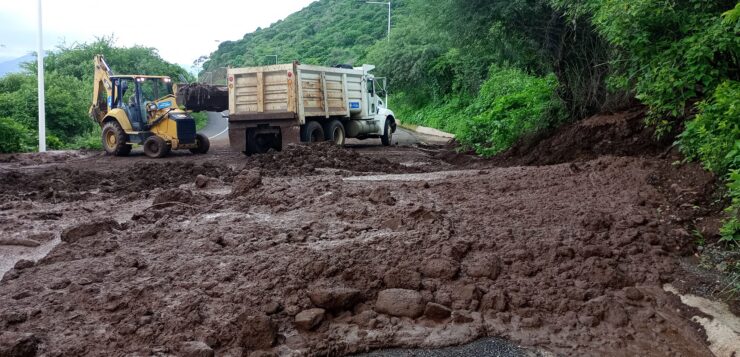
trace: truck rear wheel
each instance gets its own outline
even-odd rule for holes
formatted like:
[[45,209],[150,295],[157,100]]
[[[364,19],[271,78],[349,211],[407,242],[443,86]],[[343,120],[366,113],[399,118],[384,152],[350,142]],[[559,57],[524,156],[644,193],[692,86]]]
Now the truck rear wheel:
[[333,120],[324,127],[325,135],[326,140],[340,146],[344,145],[346,137],[344,125],[338,120]]
[[310,121],[305,125],[302,135],[303,133],[302,141],[310,143],[324,141],[325,137],[324,131],[322,126],[318,122],[314,121]]
[[153,158],[160,158],[165,156],[170,152],[170,147],[165,140],[158,136],[154,135],[155,136],[151,136],[145,140],[143,146],[144,152],[148,157]]
[[102,132],[102,141],[103,147],[108,155],[119,156],[125,156],[129,154],[133,146],[126,144],[127,135],[118,123],[114,121],[109,121],[103,125]]

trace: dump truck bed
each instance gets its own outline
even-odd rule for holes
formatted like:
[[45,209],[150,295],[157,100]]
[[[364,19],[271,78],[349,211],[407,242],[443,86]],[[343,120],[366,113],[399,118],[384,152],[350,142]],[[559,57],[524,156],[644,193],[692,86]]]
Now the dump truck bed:
[[229,91],[229,108],[231,121],[254,121],[289,120],[301,125],[305,123],[307,117],[351,117],[353,111],[360,113],[363,106],[363,70],[358,70],[294,64],[231,69],[228,70],[229,85],[234,87]]

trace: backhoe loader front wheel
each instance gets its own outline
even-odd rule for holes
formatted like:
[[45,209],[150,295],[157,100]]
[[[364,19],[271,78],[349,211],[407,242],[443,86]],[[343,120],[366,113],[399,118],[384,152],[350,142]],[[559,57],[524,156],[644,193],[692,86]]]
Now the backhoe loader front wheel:
[[124,131],[118,123],[114,121],[111,121],[104,124],[102,131],[102,141],[103,147],[108,155],[119,156],[126,156],[131,152],[132,146],[126,143],[127,141],[127,137]]
[[197,132],[196,137],[196,144],[197,144],[196,148],[192,148],[190,149],[191,153],[196,154],[205,154],[209,151],[210,145],[210,143],[208,137],[203,134]]
[[151,136],[145,140],[143,146],[144,152],[148,157],[153,158],[161,158],[167,155],[171,149],[165,140],[160,137],[155,135],[156,136]]

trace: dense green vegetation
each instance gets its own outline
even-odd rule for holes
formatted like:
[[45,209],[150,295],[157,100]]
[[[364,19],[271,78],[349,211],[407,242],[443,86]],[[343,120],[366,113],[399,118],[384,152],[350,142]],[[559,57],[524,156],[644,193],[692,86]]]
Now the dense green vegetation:
[[[204,71],[216,70],[222,67],[231,66],[235,67],[274,64],[276,54],[280,63],[298,60],[304,63],[328,65],[343,63],[357,63],[358,59],[365,57],[369,47],[387,34],[387,8],[380,6],[357,1],[339,0],[324,0],[315,2],[299,12],[295,13],[265,29],[259,29],[255,32],[246,34],[243,39],[235,41],[226,41],[220,44],[219,50],[213,53],[203,65]],[[403,7],[403,2],[397,1],[397,7]]]
[[[46,113],[47,123],[47,146],[52,149],[75,148],[101,148],[99,126],[89,118],[88,111],[91,101],[93,74],[93,56],[99,53],[103,54],[115,73],[165,75],[177,78],[181,75],[192,80],[191,75],[181,67],[162,60],[155,49],[142,47],[125,48],[115,47],[111,38],[102,38],[90,44],[77,44],[67,47],[61,47],[48,53],[45,62]],[[17,152],[34,150],[38,144],[37,123],[37,91],[36,62],[27,64],[23,73],[6,75],[0,79],[0,152]]]

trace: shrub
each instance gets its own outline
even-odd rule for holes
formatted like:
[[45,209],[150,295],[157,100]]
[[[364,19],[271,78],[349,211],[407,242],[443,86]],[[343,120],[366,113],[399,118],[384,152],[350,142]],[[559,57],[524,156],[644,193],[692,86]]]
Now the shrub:
[[5,153],[28,151],[33,147],[33,134],[24,126],[13,119],[0,117],[0,152]]
[[729,195],[731,199],[731,204],[725,211],[730,215],[728,219],[720,230],[721,239],[719,240],[740,248],[740,170],[734,170],[730,172],[727,186]]
[[517,69],[506,69],[492,68],[489,78],[483,85],[477,98],[466,110],[466,121],[461,130],[458,140],[464,145],[468,146],[481,155],[490,156],[501,152],[507,149],[523,136],[546,129],[559,122],[564,116],[563,106],[555,97],[554,92],[558,82],[553,74],[542,78],[529,75]]
[[707,169],[721,175],[731,169],[740,168],[740,81],[725,81],[719,86],[710,99],[702,102],[698,105],[700,112],[694,119],[686,123],[685,131],[679,136],[679,147],[688,160],[700,160]]

